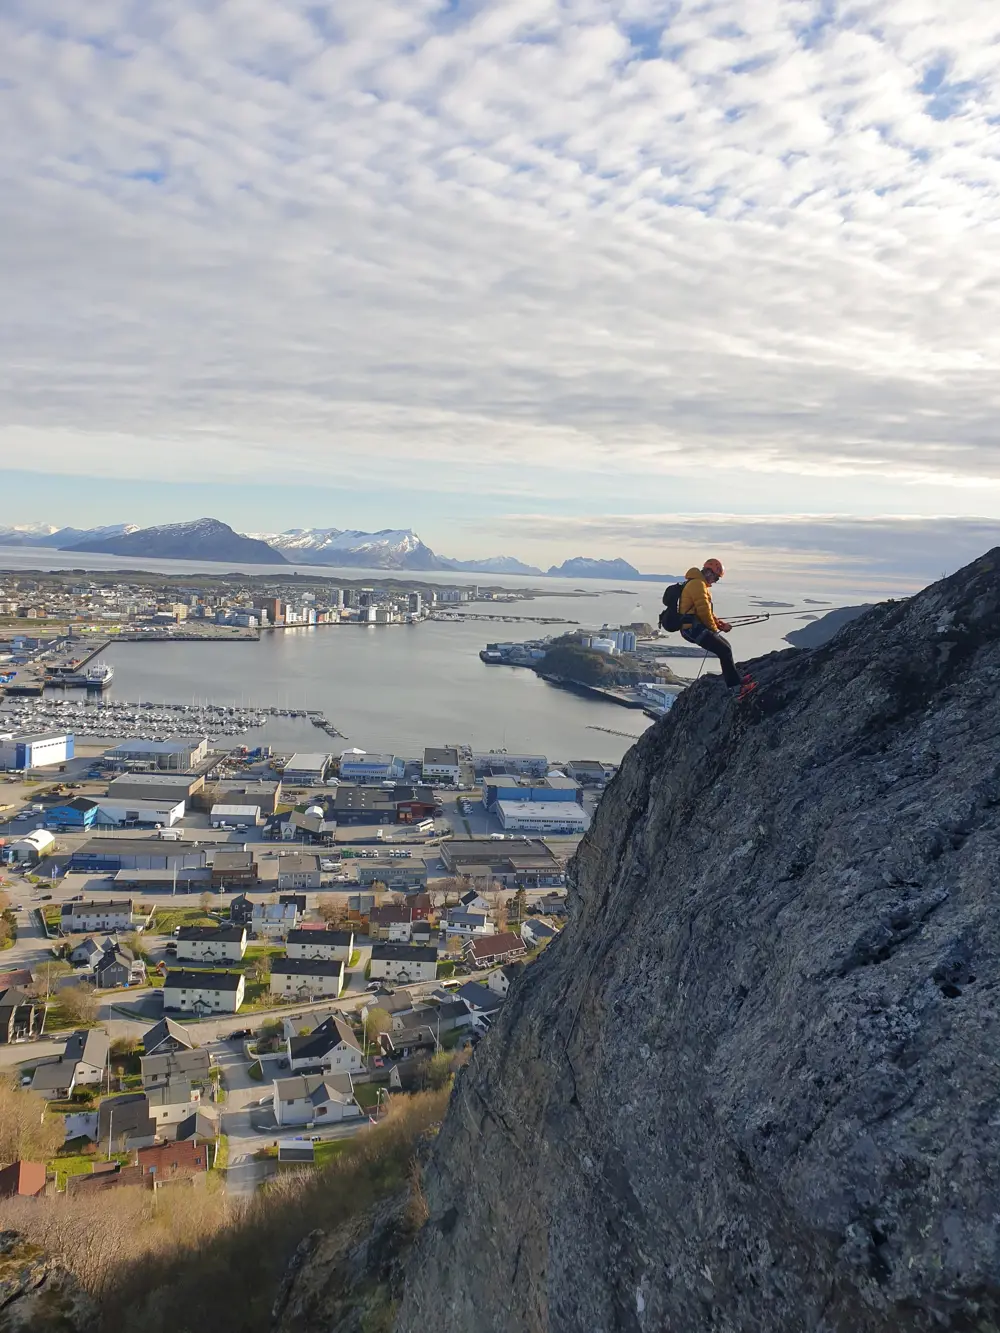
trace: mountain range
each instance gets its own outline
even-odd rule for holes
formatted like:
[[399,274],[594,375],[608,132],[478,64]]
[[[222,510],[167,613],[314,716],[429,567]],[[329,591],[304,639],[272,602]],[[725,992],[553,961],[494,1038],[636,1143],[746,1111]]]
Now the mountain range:
[[147,527],[126,523],[83,529],[39,523],[0,527],[0,546],[43,547],[50,549],[164,559],[236,560],[258,564],[292,564],[421,572],[446,572],[582,578],[612,578],[627,581],[672,579],[671,575],[643,574],[623,558],[601,559],[579,556],[545,570],[505,554],[477,560],[458,560],[438,555],[411,529],[386,529],[373,532],[327,528],[293,528],[282,531],[241,534],[218,519],[204,518],[192,521]]

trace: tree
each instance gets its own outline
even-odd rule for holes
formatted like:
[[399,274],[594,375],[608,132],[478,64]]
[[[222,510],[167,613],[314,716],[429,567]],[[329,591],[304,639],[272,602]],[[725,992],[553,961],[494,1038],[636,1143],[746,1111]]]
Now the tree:
[[390,1032],[392,1028],[392,1021],[388,1012],[380,1007],[374,1007],[368,1011],[364,1026],[366,1045],[376,1042],[380,1034]]
[[457,935],[453,935],[447,938],[447,952],[451,954],[460,954],[463,947],[463,941],[461,937]]
[[495,892],[490,894],[488,900],[491,918],[496,927],[498,933],[503,933],[507,928],[508,915],[506,902],[501,894]]
[[321,902],[318,909],[321,919],[325,921],[329,928],[338,929],[345,923],[347,914],[346,904],[343,899],[338,896]]
[[136,958],[148,958],[148,952],[145,946],[143,938],[138,932],[132,931],[122,937],[121,943],[127,947]]
[[434,893],[440,896],[436,899],[446,910],[449,906],[456,905],[461,896],[468,891],[468,879],[452,876],[434,882]]
[[213,901],[211,894],[207,892],[203,892],[200,897],[200,906],[205,913],[208,913]]
[[4,1075],[0,1077],[0,1165],[6,1165],[21,1160],[47,1160],[57,1152],[64,1142],[65,1128],[62,1116],[47,1113],[45,1099],[27,1089],[20,1089],[12,1076]]
[[248,974],[253,981],[259,982],[270,976],[271,970],[271,959],[270,955],[265,954],[255,956],[250,963],[247,970]]
[[59,992],[59,1000],[64,1014],[71,1023],[91,1022],[96,1018],[98,1007],[92,988],[78,982],[64,987]]
[[70,964],[63,959],[52,958],[45,961],[34,970],[34,980],[30,989],[39,998],[48,999],[59,978],[68,975],[72,970]]
[[513,910],[511,914],[513,923],[519,926],[524,920],[526,915],[527,895],[523,886],[517,889],[511,904]]

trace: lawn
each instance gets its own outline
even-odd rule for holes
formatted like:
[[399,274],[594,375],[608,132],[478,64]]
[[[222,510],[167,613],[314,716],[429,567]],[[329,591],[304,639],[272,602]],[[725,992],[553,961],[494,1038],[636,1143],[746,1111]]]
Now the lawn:
[[357,1102],[365,1111],[370,1110],[378,1105],[380,1085],[376,1085],[369,1083],[359,1083],[354,1085],[354,1091]]
[[51,930],[58,930],[61,923],[61,908],[58,906],[45,906],[42,911],[47,927]]
[[200,906],[190,906],[186,907],[157,907],[150,933],[170,935],[177,926],[211,926],[219,924],[219,919],[204,911]]
[[255,1081],[263,1082],[263,1073],[261,1064],[259,1060],[254,1060],[248,1068],[248,1076]]
[[341,1139],[318,1142],[314,1144],[315,1165],[320,1166],[327,1165],[352,1147],[354,1140],[350,1137]]
[[214,1159],[211,1170],[225,1170],[228,1164],[228,1138],[225,1134],[221,1134],[218,1139],[215,1151]]
[[454,974],[456,965],[454,961],[448,960],[437,963],[437,978],[451,978]]
[[[66,1189],[66,1178],[72,1175],[91,1174],[94,1162],[107,1161],[106,1155],[95,1152],[87,1154],[74,1153],[65,1155],[59,1154],[47,1163],[47,1169],[56,1174],[57,1189]],[[127,1153],[112,1154],[112,1159],[126,1164],[130,1158]]]
[[58,999],[52,999],[47,1005],[45,1021],[45,1034],[49,1034],[67,1029],[90,1028],[98,1026],[98,1019],[80,1019],[66,1013]]
[[347,970],[356,968],[359,964],[361,955],[359,950],[355,949],[351,954],[350,959],[347,965]]

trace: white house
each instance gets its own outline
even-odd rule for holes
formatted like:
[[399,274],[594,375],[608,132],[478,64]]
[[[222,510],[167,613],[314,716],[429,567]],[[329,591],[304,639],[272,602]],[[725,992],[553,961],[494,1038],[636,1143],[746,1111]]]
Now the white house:
[[321,874],[319,856],[308,853],[282,853],[278,859],[278,890],[299,889],[319,889],[321,885]]
[[243,1002],[245,991],[245,980],[243,974],[239,972],[176,969],[168,971],[163,989],[163,1010],[180,1010],[198,1014],[205,1014],[213,1012],[237,1012]]
[[364,1057],[361,1047],[349,1025],[340,1016],[332,1015],[307,1035],[289,1037],[287,1044],[290,1068],[294,1071],[319,1068],[326,1072],[356,1074],[364,1069]]
[[135,918],[133,900],[129,900],[77,902],[63,904],[60,914],[60,926],[63,933],[130,930]]
[[257,938],[282,938],[295,927],[299,913],[296,903],[271,903],[257,902],[252,904],[252,929]]
[[454,935],[464,939],[494,934],[497,927],[484,912],[473,912],[460,907],[449,909],[442,926],[446,938]]
[[270,988],[271,993],[295,999],[305,998],[338,997],[343,987],[344,965],[341,959],[286,958],[272,959]]
[[273,1081],[273,1107],[276,1123],[280,1126],[315,1126],[355,1118],[363,1114],[355,1099],[352,1079],[348,1072],[337,1074],[299,1075]]
[[422,765],[422,777],[424,781],[435,782],[458,783],[461,775],[461,769],[458,751],[452,747],[425,747]]
[[177,936],[177,962],[239,962],[245,954],[247,938],[244,926],[223,926],[219,927],[187,926],[181,927]]
[[62,1055],[57,1060],[42,1064],[36,1068],[30,1088],[47,1099],[70,1097],[75,1087],[100,1085],[106,1074],[109,1051],[109,1039],[104,1029],[76,1030],[68,1039]]
[[529,948],[539,947],[550,942],[559,932],[546,923],[535,918],[526,918],[522,923],[520,929],[521,938]]
[[500,967],[490,973],[487,979],[487,986],[498,995],[506,996],[510,986],[524,968],[524,962],[516,961]]
[[372,946],[370,972],[371,980],[392,980],[407,983],[435,980],[437,973],[437,948],[378,942]]
[[352,931],[308,930],[309,929],[293,930],[288,933],[286,944],[286,953],[289,958],[304,959],[324,959],[348,963],[354,949],[354,936]]
[[194,1114],[200,1109],[202,1095],[201,1090],[191,1086],[190,1082],[182,1078],[173,1078],[145,1088],[149,1106],[149,1113],[159,1131],[164,1126],[177,1124]]

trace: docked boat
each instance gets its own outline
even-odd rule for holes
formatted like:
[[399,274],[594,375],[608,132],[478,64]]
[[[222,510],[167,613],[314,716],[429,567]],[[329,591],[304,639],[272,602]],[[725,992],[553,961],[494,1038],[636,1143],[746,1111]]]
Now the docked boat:
[[70,672],[47,677],[46,684],[68,687],[84,687],[89,690],[103,691],[111,685],[114,675],[114,669],[110,664],[98,663],[81,671]]

